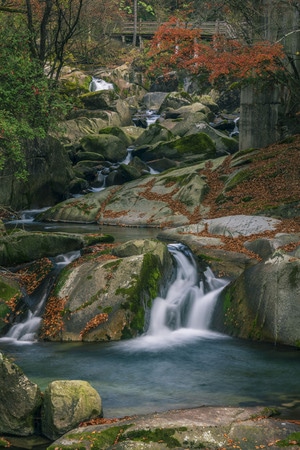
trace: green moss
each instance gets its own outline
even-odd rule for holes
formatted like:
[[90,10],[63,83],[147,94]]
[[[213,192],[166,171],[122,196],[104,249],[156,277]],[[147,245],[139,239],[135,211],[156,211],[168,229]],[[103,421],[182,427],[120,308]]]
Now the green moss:
[[238,141],[232,138],[223,137],[222,136],[221,141],[229,152],[230,153],[231,153],[235,152],[238,148]]
[[115,260],[114,260],[107,263],[102,266],[107,270],[107,269],[112,270],[110,269],[115,270],[116,270],[120,264],[122,260],[121,259]]
[[79,434],[71,433],[65,436],[66,441],[68,440],[73,441],[77,440],[77,443],[63,445],[61,448],[56,445],[52,445],[46,450],[58,450],[62,449],[75,450],[84,450],[88,448],[102,449],[111,447],[121,437],[123,432],[130,426],[128,425],[124,425],[121,427],[112,427],[103,431],[83,432]]
[[239,151],[233,155],[232,160],[234,160],[246,155],[251,154],[249,153],[257,152],[258,150],[254,148],[251,148],[247,149]]
[[172,147],[176,149],[178,153],[184,154],[186,153],[199,154],[203,152],[209,150],[214,156],[216,149],[215,143],[207,134],[203,133],[197,133],[187,136],[185,136],[177,140],[172,143]]
[[187,174],[182,174],[184,175],[176,176],[169,176],[163,179],[165,185],[170,184],[168,183],[180,184],[178,185],[183,186],[185,185],[189,182],[189,178]]
[[253,171],[250,169],[245,169],[238,171],[229,181],[226,185],[225,192],[229,191],[234,188],[240,183],[247,181],[253,178]]
[[159,282],[161,278],[161,265],[159,257],[151,253],[146,253],[144,256],[142,265],[139,277],[133,276],[131,284],[128,288],[120,288],[116,290],[116,295],[121,294],[126,298],[126,302],[123,303],[123,308],[128,309],[133,313],[133,318],[130,325],[132,331],[131,336],[138,332],[142,332],[144,328],[145,316],[145,312],[147,308],[151,308],[153,300],[157,297],[159,290]]
[[20,294],[20,291],[14,287],[0,280],[0,299],[7,301],[14,297],[16,294]]
[[300,432],[297,432],[290,434],[286,439],[275,442],[278,447],[286,447],[291,446],[300,445]]
[[126,439],[136,441],[140,441],[148,443],[153,442],[158,442],[163,443],[169,448],[181,447],[180,442],[174,437],[175,431],[186,431],[187,429],[186,427],[182,427],[178,429],[165,429],[157,428],[153,430],[137,430],[126,433]]
[[300,348],[300,340],[296,340],[294,344],[295,347]]
[[11,310],[5,303],[0,303],[0,319],[4,319],[9,313],[10,315]]
[[103,128],[99,132],[99,134],[106,134],[113,135],[119,138],[126,146],[130,146],[131,145],[133,141],[121,128],[112,126],[111,126]]
[[53,290],[53,294],[52,295],[56,297],[57,295],[58,297],[59,292],[63,287],[71,272],[70,266],[65,266],[60,273],[59,277]]
[[4,438],[0,437],[0,447],[4,447],[6,448],[11,446],[11,444],[5,439]]
[[298,284],[299,271],[299,267],[298,266],[294,266],[291,271],[289,275],[289,282],[292,288],[297,288]]

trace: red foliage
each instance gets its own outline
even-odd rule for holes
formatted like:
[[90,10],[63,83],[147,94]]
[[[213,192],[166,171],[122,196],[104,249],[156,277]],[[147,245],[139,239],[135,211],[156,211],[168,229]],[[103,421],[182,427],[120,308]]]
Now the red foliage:
[[281,61],[284,57],[283,46],[279,43],[272,43],[268,41],[257,42],[252,45],[247,45],[235,39],[228,39],[224,36],[220,35],[215,35],[210,43],[201,39],[201,30],[192,28],[187,23],[179,23],[175,18],[171,18],[169,22],[163,23],[154,36],[149,53],[152,61],[150,68],[150,72],[155,72],[163,68],[164,72],[176,69],[183,69],[192,74],[196,74],[202,72],[207,73],[210,82],[212,82],[221,77],[231,77],[235,79],[247,79],[261,77],[266,77],[282,68]]

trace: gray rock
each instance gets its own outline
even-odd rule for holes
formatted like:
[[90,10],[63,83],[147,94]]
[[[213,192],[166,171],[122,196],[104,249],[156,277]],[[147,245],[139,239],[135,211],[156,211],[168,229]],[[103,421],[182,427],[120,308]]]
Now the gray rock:
[[142,103],[147,109],[152,110],[158,111],[160,108],[163,102],[168,94],[165,92],[150,92],[146,94],[145,94],[142,100]]
[[[166,450],[170,448],[185,449],[205,448],[207,450],[214,450],[224,448],[241,448],[245,450],[252,450],[256,448],[267,448],[271,445],[275,450],[283,448],[275,443],[280,440],[287,439],[294,433],[299,433],[299,425],[270,417],[272,410],[267,408],[253,407],[244,408],[216,407],[203,407],[186,410],[175,410],[135,417],[131,419],[124,419],[111,425],[90,426],[83,429],[78,428],[55,442],[48,450],[54,450],[55,448],[66,449],[78,446],[90,447],[93,439],[97,438],[98,447],[104,450],[113,448],[117,450]],[[292,445],[290,450],[296,450],[300,446]]]
[[209,233],[213,234],[233,237],[244,236],[248,236],[274,230],[281,222],[281,221],[273,218],[260,216],[233,215],[231,216],[222,217],[214,219],[209,219],[204,221],[207,225]]
[[28,232],[20,230],[20,231],[1,237],[0,238],[0,265],[7,266],[12,266],[35,260],[47,256],[55,256],[62,253],[66,253],[71,251],[78,250],[83,247],[84,243],[82,236],[73,234],[37,232]]
[[89,420],[97,417],[102,416],[102,403],[101,398],[98,393],[88,382],[79,380],[61,380],[51,382],[47,387],[44,393],[44,399],[42,409],[42,433],[50,439],[56,439],[77,426],[83,421]]
[[[118,187],[110,187],[101,192],[89,194],[79,199],[70,199],[44,212],[41,216],[41,220],[56,221],[83,222],[83,223],[96,222],[103,224],[136,226],[135,225],[164,227],[165,226],[179,226],[189,224],[196,208],[200,214],[207,211],[201,204],[207,188],[205,179],[198,172],[205,167],[203,163],[190,167],[177,169],[157,175],[151,175],[130,182]],[[222,163],[223,158],[212,161],[215,167]]]
[[300,315],[300,258],[290,255],[278,249],[270,258],[245,270],[243,274],[222,292],[222,301],[220,305],[222,312],[222,321],[225,325],[225,332],[242,338],[267,341],[280,344],[299,346],[300,338],[300,331],[299,327]]
[[[63,304],[62,311],[57,310],[57,316],[54,320],[59,326],[55,328],[45,320],[42,327],[42,335],[50,340],[77,341],[114,341],[135,336],[144,331],[151,306],[153,300],[167,284],[172,272],[172,260],[165,244],[155,240],[136,240],[115,249],[112,256],[93,258],[89,256],[87,260],[77,261],[76,266],[70,268],[59,276],[55,293],[57,302]],[[52,316],[51,301],[46,306],[45,319],[49,311]]]
[[84,152],[92,152],[101,154],[104,159],[113,162],[119,162],[123,160],[126,156],[127,152],[127,147],[122,140],[117,137],[117,136],[105,134],[97,134],[85,136],[81,139],[80,144]]
[[65,149],[61,143],[55,138],[49,136],[45,139],[36,139],[32,141],[26,141],[23,145],[23,149],[26,156],[28,175],[27,181],[15,179],[15,167],[7,167],[0,171],[0,204],[4,205],[8,205],[14,210],[20,210],[53,205],[65,199],[68,192],[68,187],[70,183],[75,176],[72,169],[71,162]]
[[11,434],[21,436],[28,436],[34,434],[35,430],[35,420],[42,402],[42,396],[40,390],[37,385],[31,382],[24,374],[18,366],[13,363],[0,352],[0,433],[7,434]]
[[291,234],[283,233],[279,233],[275,235],[275,238],[263,238],[252,241],[248,241],[243,244],[247,249],[256,253],[263,259],[270,257],[278,248],[292,243],[296,243],[300,241],[300,233],[289,233]]

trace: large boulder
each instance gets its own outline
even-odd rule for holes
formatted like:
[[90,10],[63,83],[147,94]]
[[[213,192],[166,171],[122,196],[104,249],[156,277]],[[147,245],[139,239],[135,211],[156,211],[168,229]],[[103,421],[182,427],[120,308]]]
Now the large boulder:
[[197,162],[217,157],[215,142],[206,134],[201,132],[192,135],[170,140],[165,142],[159,142],[155,145],[147,146],[142,146],[133,152],[143,160],[148,162],[154,160],[165,158],[174,160],[182,163],[183,164],[194,164]]
[[62,233],[32,232],[20,230],[2,237],[0,237],[0,264],[3,266],[13,266],[42,258],[42,257],[46,256],[50,257],[80,249],[87,245],[91,245],[91,239],[95,242],[109,242],[113,239],[110,235],[97,234],[92,236],[79,234]]
[[145,94],[141,102],[147,109],[157,111],[159,110],[166,97],[168,94],[165,92],[150,92],[146,94]]
[[62,253],[66,253],[71,251],[78,250],[83,247],[84,243],[83,236],[60,233],[32,232],[28,232],[21,230],[0,238],[0,264],[3,266],[13,266],[37,259],[41,258],[44,256],[55,256]]
[[24,374],[18,366],[13,363],[0,352],[0,433],[5,434],[11,434],[21,436],[28,436],[34,434],[35,430],[35,423],[42,401],[42,395],[40,390],[37,385],[30,381]]
[[300,314],[300,269],[299,246],[297,251],[288,254],[282,250],[276,250],[271,257],[247,269],[229,286],[222,293],[219,312],[220,316],[216,321],[217,327],[231,335],[247,339],[267,341],[277,344],[282,344],[296,346],[300,346],[300,332],[299,328]]
[[116,136],[108,134],[95,134],[91,135],[88,135],[82,138],[80,142],[81,148],[86,152],[92,152],[101,154],[104,159],[113,162],[119,162],[123,160],[126,156],[127,152],[127,147],[121,139]]
[[69,184],[74,177],[71,162],[64,148],[58,140],[50,136],[45,139],[37,139],[23,143],[26,156],[28,175],[27,181],[19,180],[15,177],[15,167],[7,166],[4,170],[0,171],[0,204],[7,205],[16,210],[25,209],[29,209],[53,205],[63,200],[68,197]]
[[172,269],[172,260],[165,244],[155,240],[133,241],[133,243],[116,248],[113,255],[97,255],[84,257],[77,261],[75,266],[69,266],[64,269],[58,280],[57,285],[46,306],[41,333],[42,338],[55,341],[105,341],[118,340],[135,336],[143,331],[154,298],[158,295],[169,279]]
[[100,129],[105,128],[110,125],[118,127],[122,125],[119,115],[115,112],[110,111],[103,114],[103,111],[99,117],[93,113],[91,117],[83,111],[79,117],[70,119],[62,123],[63,133],[58,134],[59,140],[65,144],[75,144],[83,137],[87,135],[92,134],[98,133]]
[[102,403],[101,398],[98,393],[88,382],[79,380],[58,380],[50,383],[45,390],[42,409],[42,433],[51,440],[56,439],[77,426],[82,422],[88,420],[98,417],[102,415]]
[[[97,222],[102,224],[121,225],[157,226],[158,227],[186,225],[197,221],[202,213],[207,213],[207,207],[201,204],[207,191],[206,178],[200,174],[206,163],[201,163],[197,165],[172,170],[158,175],[149,175],[117,187],[110,187],[100,192],[92,193],[77,199],[70,199],[40,214],[38,220],[49,221],[63,221],[87,223],[92,222]],[[211,162],[213,166],[219,166],[224,159],[220,158]]]
[[167,129],[162,125],[157,123],[155,123],[148,128],[144,130],[142,134],[136,139],[135,143],[135,147],[143,146],[148,145],[153,145],[159,142],[163,142],[170,141],[174,139],[174,136],[172,132]]

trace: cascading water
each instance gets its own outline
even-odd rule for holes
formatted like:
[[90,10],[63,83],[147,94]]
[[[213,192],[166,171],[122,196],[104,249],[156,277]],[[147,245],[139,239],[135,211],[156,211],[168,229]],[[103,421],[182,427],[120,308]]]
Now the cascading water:
[[114,89],[114,85],[111,83],[105,81],[105,80],[94,77],[92,77],[92,81],[90,83],[89,90],[92,92],[104,90],[112,90]]
[[126,347],[134,349],[141,348],[150,349],[166,347],[175,344],[180,344],[188,340],[193,340],[197,337],[212,338],[216,337],[220,338],[221,334],[213,332],[209,329],[212,316],[218,297],[223,288],[228,284],[228,280],[216,278],[209,267],[204,273],[204,278],[199,283],[197,268],[195,261],[192,254],[187,247],[181,244],[171,244],[167,246],[175,260],[177,265],[175,279],[169,287],[166,294],[165,298],[157,297],[153,303],[148,330],[144,335],[126,344]]
[[[36,306],[28,311],[26,318],[22,321],[14,324],[7,333],[5,337],[1,338],[2,341],[13,341],[17,343],[32,343],[36,341],[37,333],[40,327],[43,310],[51,288],[58,272],[64,267],[79,257],[81,252],[75,251],[67,254],[59,255],[54,259],[55,268],[53,273],[45,282],[39,291],[40,297]],[[42,289],[42,295],[40,293]]]

